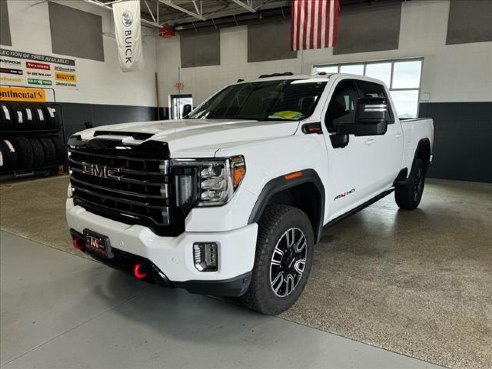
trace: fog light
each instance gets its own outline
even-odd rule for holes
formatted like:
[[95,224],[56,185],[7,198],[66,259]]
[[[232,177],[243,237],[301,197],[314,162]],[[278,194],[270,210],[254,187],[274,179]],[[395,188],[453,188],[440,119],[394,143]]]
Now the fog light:
[[218,270],[218,250],[217,243],[213,242],[198,242],[193,244],[194,265],[198,271],[203,272],[212,272]]

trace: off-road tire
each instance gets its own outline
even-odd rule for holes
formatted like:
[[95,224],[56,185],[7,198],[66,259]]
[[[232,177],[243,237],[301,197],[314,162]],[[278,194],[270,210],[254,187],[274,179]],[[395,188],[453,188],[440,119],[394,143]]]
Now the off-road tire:
[[14,117],[11,109],[9,105],[9,104],[1,102],[0,107],[0,131],[10,131],[13,129],[14,125]]
[[29,169],[33,167],[34,155],[32,147],[30,141],[25,137],[21,136],[17,136],[13,138],[14,145],[16,148],[18,155],[18,164],[19,168],[24,169]]
[[38,128],[37,125],[37,113],[36,111],[31,104],[27,103],[23,105],[22,106],[22,107],[24,111],[24,115],[26,119],[26,129],[29,130],[35,130]]
[[57,160],[56,155],[56,151],[55,147],[53,143],[49,137],[39,137],[41,143],[43,147],[45,163],[47,166],[56,164]]
[[[240,301],[249,308],[263,314],[272,315],[276,315],[290,308],[298,299],[302,293],[309,277],[313,257],[314,237],[312,225],[307,215],[299,209],[294,207],[283,205],[271,205],[266,208],[259,223],[258,237],[256,249],[255,261],[250,286],[244,295],[240,297]],[[283,297],[279,297],[274,291],[271,285],[271,270],[272,256],[277,245],[288,229],[299,229],[305,235],[306,247],[305,265],[301,276],[291,293]]]
[[405,185],[397,187],[395,190],[395,200],[398,206],[403,209],[410,210],[417,208],[422,198],[423,190],[424,192],[425,178],[427,169],[426,165],[422,159],[416,158],[412,166],[412,169],[409,177]]
[[18,164],[17,160],[18,160],[17,150],[12,140],[10,139],[3,139],[1,141],[3,156],[4,165],[3,168],[6,169],[14,170],[18,169]]
[[46,112],[42,104],[34,104],[31,106],[36,118],[36,130],[46,130],[50,129],[49,124],[49,123],[46,116]]
[[45,166],[45,155],[43,147],[39,138],[35,137],[30,137],[29,140],[31,144],[33,152],[33,168],[39,168]]
[[13,129],[17,131],[20,131],[28,129],[27,126],[27,121],[24,109],[23,109],[22,105],[18,104],[11,104],[11,111],[13,115],[13,123],[14,121]]
[[66,163],[67,155],[67,150],[62,137],[60,136],[51,136],[50,139],[52,142],[55,149],[56,155],[56,164],[64,164]]

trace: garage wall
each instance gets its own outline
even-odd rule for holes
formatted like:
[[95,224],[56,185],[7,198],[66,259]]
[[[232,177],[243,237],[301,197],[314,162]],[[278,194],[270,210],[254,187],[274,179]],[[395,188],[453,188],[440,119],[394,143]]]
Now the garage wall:
[[[450,6],[450,0],[425,0],[402,2],[399,44],[398,48],[394,50],[335,55],[331,49],[299,51],[297,58],[280,60],[248,63],[248,33],[247,26],[220,29],[221,51],[221,62],[219,66],[187,68],[181,70],[181,81],[185,84],[182,93],[192,94],[195,106],[217,90],[228,84],[233,83],[239,78],[252,79],[262,74],[289,71],[295,73],[310,73],[313,65],[323,64],[369,61],[417,57],[424,57],[422,77],[420,113],[435,119],[436,130],[435,163],[429,174],[434,177],[485,181],[492,181],[492,164],[477,160],[477,154],[492,158],[492,146],[490,142],[492,123],[492,42],[486,42],[446,45],[448,17]],[[158,39],[157,44],[158,69],[162,104],[167,106],[167,96],[178,92],[173,88],[178,79],[178,69],[180,65],[179,38],[178,34],[174,39]],[[448,114],[452,111],[460,111],[459,115]]]
[[[271,61],[247,63],[248,33],[247,26],[220,29],[221,51],[221,66],[186,68],[181,70],[181,78],[185,86],[183,93],[192,94],[197,104],[217,89],[240,78],[256,78],[261,74],[288,71],[296,73],[310,73],[313,65],[322,64],[369,61],[415,57],[424,57],[422,88],[422,94],[431,94],[425,102],[451,102],[492,101],[492,42],[487,42],[446,45],[448,15],[450,4],[450,0],[422,0],[402,2],[401,23],[398,49],[393,50],[334,55],[332,49],[310,50],[299,52],[297,58]],[[174,86],[178,79],[178,70],[180,63],[179,35],[170,39],[158,39],[157,44],[158,71],[163,104],[167,105],[167,94],[175,93]]]
[[[116,42],[114,35],[114,26],[111,11],[81,1],[63,0],[56,3],[101,16],[102,22],[104,57],[104,61],[98,61],[74,57],[69,57],[76,59],[77,79],[78,89],[56,89],[56,97],[63,107],[65,127],[68,134],[83,128],[83,123],[89,121],[97,125],[124,122],[136,120],[154,120],[156,114],[155,81],[156,58],[154,37],[149,33],[153,31],[144,27],[143,47],[145,62],[145,67],[144,71],[124,73],[120,70],[119,66]],[[51,33],[49,19],[48,2],[41,2],[37,0],[7,0],[12,46],[1,45],[4,48],[41,54],[52,55]]]

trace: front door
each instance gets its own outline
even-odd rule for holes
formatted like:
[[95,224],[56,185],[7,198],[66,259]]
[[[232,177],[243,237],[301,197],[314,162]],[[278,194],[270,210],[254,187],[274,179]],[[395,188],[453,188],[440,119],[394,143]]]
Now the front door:
[[[343,79],[337,84],[329,101],[325,115],[325,122],[329,135],[325,134],[328,158],[328,181],[326,189],[327,220],[331,220],[357,206],[370,198],[372,194],[372,188],[374,165],[374,159],[372,142],[373,136],[366,137],[350,135],[342,137],[336,135],[336,125],[355,122],[355,110],[359,95],[355,80]],[[336,143],[345,138],[349,140],[345,147],[341,147]]]

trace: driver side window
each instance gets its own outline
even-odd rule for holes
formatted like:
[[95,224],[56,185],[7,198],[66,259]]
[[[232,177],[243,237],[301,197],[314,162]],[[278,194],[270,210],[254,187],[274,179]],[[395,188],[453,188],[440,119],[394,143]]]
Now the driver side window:
[[336,131],[336,126],[340,124],[349,123],[355,123],[355,110],[358,99],[359,98],[356,83],[352,80],[342,80],[337,86],[331,98],[325,118],[325,123],[329,132],[332,133]]

